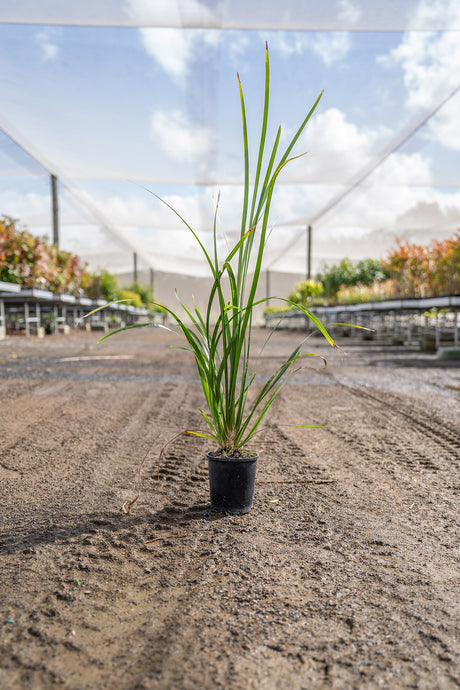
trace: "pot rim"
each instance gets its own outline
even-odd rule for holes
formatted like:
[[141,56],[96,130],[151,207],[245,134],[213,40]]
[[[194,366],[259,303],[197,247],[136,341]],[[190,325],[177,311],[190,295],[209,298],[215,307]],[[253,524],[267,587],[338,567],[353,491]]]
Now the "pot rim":
[[248,451],[252,454],[248,457],[228,457],[216,455],[214,454],[218,451],[208,451],[206,454],[207,459],[220,462],[231,462],[236,463],[249,462],[253,462],[258,460],[259,454],[253,451]]

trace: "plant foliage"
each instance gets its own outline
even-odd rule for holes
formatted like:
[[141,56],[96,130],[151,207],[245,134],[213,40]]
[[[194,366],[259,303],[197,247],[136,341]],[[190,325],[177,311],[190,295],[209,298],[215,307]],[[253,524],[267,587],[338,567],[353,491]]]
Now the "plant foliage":
[[[232,455],[245,446],[261,429],[261,422],[273,402],[284,386],[289,375],[298,370],[303,358],[314,355],[302,354],[300,344],[274,373],[264,382],[256,385],[256,374],[250,371],[251,332],[254,308],[261,302],[256,301],[256,291],[262,268],[263,256],[269,230],[269,212],[276,181],[283,168],[291,159],[291,152],[313,113],[321,97],[321,93],[282,154],[278,152],[281,136],[281,127],[279,127],[273,144],[265,156],[269,101],[269,58],[267,47],[265,67],[265,91],[262,124],[253,185],[250,184],[250,170],[248,136],[244,97],[239,75],[238,80],[242,118],[244,157],[244,191],[239,238],[222,261],[218,256],[216,223],[218,208],[217,202],[214,220],[214,243],[209,253],[197,233],[175,209],[155,195],[178,216],[196,239],[206,259],[213,281],[205,310],[200,311],[196,305],[190,308],[178,300],[188,319],[168,307],[164,308],[185,336],[186,345],[182,348],[193,353],[208,409],[200,410],[207,427],[206,431],[188,431],[215,442],[225,454]],[[320,321],[304,306],[284,300],[302,311],[316,326],[332,346],[337,347]]]
[[90,276],[78,257],[46,242],[43,238],[35,236],[25,230],[19,229],[15,220],[4,215],[0,221],[0,280],[17,284],[27,287],[34,287],[51,290],[56,293],[77,293],[89,284]]
[[452,237],[442,241],[434,240],[427,246],[406,242],[398,242],[397,247],[389,252],[386,258],[382,261],[382,265],[394,281],[396,296],[421,297],[460,293],[460,232],[456,232]]
[[387,270],[383,268],[380,261],[369,258],[363,259],[355,263],[344,257],[339,263],[330,266],[326,265],[321,272],[317,274],[316,279],[323,285],[323,289],[325,296],[335,298],[340,288],[361,285],[369,286],[375,282],[382,282],[389,277]]
[[296,304],[300,304],[304,306],[311,304],[313,298],[318,297],[323,293],[323,286],[321,283],[310,280],[304,280],[298,282],[295,286],[293,292],[289,296],[290,301]]
[[110,302],[114,301],[120,298],[120,290],[117,277],[105,269],[92,273],[90,282],[86,290],[86,295],[93,299],[104,299]]

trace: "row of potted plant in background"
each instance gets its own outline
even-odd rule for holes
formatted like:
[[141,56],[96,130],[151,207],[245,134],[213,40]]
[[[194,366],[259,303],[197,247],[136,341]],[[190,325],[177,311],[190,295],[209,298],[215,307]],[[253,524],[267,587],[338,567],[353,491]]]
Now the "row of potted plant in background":
[[[338,264],[327,266],[316,276],[316,280],[300,281],[289,295],[289,301],[306,306],[319,306],[335,304],[352,304],[385,299],[427,297],[449,294],[460,294],[460,232],[456,232],[452,237],[443,241],[433,240],[429,245],[422,245],[406,242],[398,242],[383,260],[365,259],[354,263],[345,258]],[[282,311],[291,307],[270,306],[265,313]]]
[[[297,283],[289,296],[289,300],[297,304],[313,306],[332,304],[349,304],[403,297],[425,297],[460,293],[460,231],[444,241],[433,240],[428,246],[401,241],[383,260],[364,259],[354,263],[345,258],[338,264],[327,266],[317,274],[316,279]],[[76,255],[62,250],[44,239],[18,227],[17,220],[4,216],[0,220],[0,280],[28,287],[38,287],[58,294],[63,293],[88,296],[93,299],[124,300],[132,305],[157,311],[161,308],[154,303],[152,291],[136,283],[129,287],[120,287],[116,276],[105,270],[91,273]],[[271,306],[266,311],[280,311],[279,306]]]
[[28,287],[45,289],[57,294],[64,293],[89,297],[93,299],[104,299],[108,301],[121,300],[138,307],[144,307],[153,312],[162,309],[153,302],[153,291],[136,283],[128,288],[120,287],[116,276],[105,270],[91,273],[78,256],[60,249],[46,240],[18,227],[18,221],[4,215],[0,220],[0,280]]

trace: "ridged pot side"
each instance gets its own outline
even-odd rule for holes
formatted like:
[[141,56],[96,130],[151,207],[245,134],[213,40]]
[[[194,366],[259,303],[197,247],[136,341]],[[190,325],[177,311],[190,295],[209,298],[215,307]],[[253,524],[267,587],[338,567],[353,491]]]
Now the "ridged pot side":
[[253,502],[258,453],[254,453],[248,458],[231,458],[217,455],[211,451],[206,454],[208,462],[211,509],[216,512],[224,512],[232,514],[244,514],[251,510]]

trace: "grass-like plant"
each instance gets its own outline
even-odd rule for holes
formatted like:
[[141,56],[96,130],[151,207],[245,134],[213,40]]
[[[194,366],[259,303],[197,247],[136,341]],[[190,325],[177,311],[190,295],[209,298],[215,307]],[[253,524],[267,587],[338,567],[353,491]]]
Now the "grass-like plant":
[[[280,126],[268,156],[265,152],[269,105],[269,55],[266,47],[264,108],[254,180],[251,186],[246,113],[243,92],[239,75],[238,80],[241,105],[244,151],[244,191],[239,239],[223,260],[219,259],[217,245],[217,223],[218,201],[214,217],[213,250],[208,252],[197,233],[177,211],[164,200],[154,194],[179,217],[196,239],[208,264],[213,280],[205,310],[200,311],[195,304],[191,309],[178,300],[191,324],[169,307],[163,307],[185,336],[186,344],[183,349],[193,352],[208,410],[199,409],[206,424],[206,431],[187,431],[212,441],[227,456],[245,456],[248,451],[241,451],[262,428],[261,423],[270,407],[284,386],[289,375],[298,370],[296,365],[302,358],[310,356],[301,352],[303,340],[283,363],[264,383],[257,385],[256,374],[250,371],[251,332],[254,310],[261,302],[255,298],[263,263],[263,259],[269,228],[269,212],[276,181],[285,165],[298,156],[290,157],[291,152],[315,110],[322,95],[318,97],[282,155],[277,155],[282,130]],[[293,307],[300,309],[315,325],[333,348],[337,346],[325,328],[313,313],[303,306],[292,303]],[[155,324],[135,324],[110,333],[101,340],[125,330]]]

